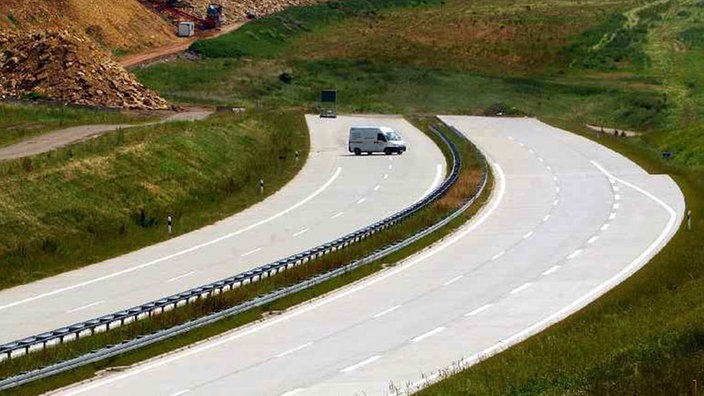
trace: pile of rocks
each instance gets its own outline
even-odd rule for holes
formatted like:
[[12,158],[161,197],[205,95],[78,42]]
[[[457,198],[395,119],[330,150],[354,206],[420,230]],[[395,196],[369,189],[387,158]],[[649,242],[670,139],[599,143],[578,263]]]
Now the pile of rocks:
[[155,93],[146,88],[123,68],[111,60],[109,55],[86,39],[71,34],[67,32],[44,31],[29,33],[20,33],[0,32],[0,97],[22,98],[30,96],[83,105],[137,109],[163,109],[168,107],[166,102]]

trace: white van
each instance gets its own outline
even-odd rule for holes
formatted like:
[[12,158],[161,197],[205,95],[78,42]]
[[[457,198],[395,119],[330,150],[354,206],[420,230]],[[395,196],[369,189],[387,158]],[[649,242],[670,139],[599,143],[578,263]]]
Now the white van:
[[388,155],[395,153],[401,154],[406,151],[406,144],[396,132],[392,129],[387,127],[362,126],[350,127],[348,150],[356,155],[361,155],[364,151],[368,154],[375,152],[382,152]]

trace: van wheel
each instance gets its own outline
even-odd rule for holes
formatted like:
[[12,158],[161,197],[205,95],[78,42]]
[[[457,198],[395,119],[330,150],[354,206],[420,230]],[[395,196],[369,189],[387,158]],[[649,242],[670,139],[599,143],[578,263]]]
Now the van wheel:
[[369,151],[368,150],[367,155],[372,155],[372,153],[373,152]]
[[385,149],[384,150],[385,155],[389,155],[393,154],[393,151],[391,149],[387,148]]
[[357,156],[361,155],[361,150],[359,148],[355,148],[354,150],[354,154]]

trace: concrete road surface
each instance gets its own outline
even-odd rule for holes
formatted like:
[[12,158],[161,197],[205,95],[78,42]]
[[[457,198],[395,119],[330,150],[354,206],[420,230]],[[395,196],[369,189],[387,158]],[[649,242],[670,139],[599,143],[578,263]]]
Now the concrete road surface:
[[570,314],[635,272],[667,242],[681,222],[684,205],[682,193],[668,176],[649,175],[626,158],[592,142],[530,119],[498,119],[463,117],[443,117],[478,144],[491,160],[497,182],[491,202],[467,225],[435,246],[377,275],[318,300],[293,309],[277,317],[241,329],[181,351],[63,390],[62,394],[143,395],[379,395],[420,385],[425,377],[456,362],[494,353]]
[[[445,161],[441,152],[427,136],[399,117],[340,117],[334,120],[307,117],[311,133],[311,155],[303,169],[287,186],[261,203],[225,220],[186,235],[107,261],[51,278],[0,292],[0,344],[124,309],[230,276],[322,244],[382,219],[410,205],[432,190],[445,176]],[[387,125],[397,130],[408,141],[409,149],[404,155],[377,155],[356,157],[347,153],[347,136],[350,125]]]

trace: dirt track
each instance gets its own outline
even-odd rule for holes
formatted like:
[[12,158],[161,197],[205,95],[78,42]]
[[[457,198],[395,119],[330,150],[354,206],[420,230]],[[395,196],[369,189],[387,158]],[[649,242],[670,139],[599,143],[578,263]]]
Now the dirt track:
[[139,126],[153,125],[173,121],[191,121],[202,120],[212,114],[212,111],[199,109],[191,111],[173,114],[159,121],[133,125],[129,124],[119,125],[93,125],[79,126],[56,131],[29,138],[14,144],[0,148],[0,161],[6,161],[25,157],[47,152],[78,142],[120,129],[124,129]]
[[186,51],[197,39],[216,37],[231,32],[242,26],[245,22],[238,22],[226,26],[218,30],[209,32],[201,35],[189,38],[181,39],[177,42],[156,48],[146,52],[131,55],[118,59],[119,64],[126,68],[132,68],[162,59],[166,58],[172,55]]

